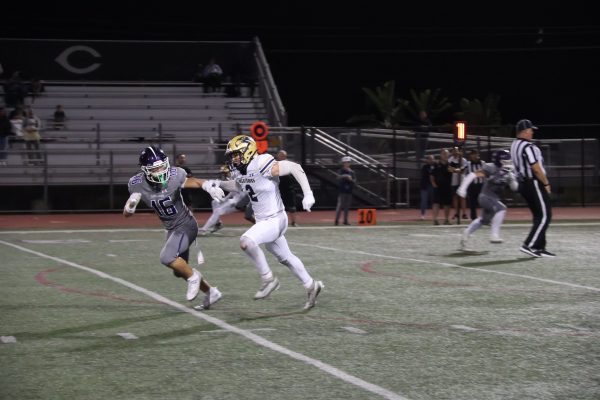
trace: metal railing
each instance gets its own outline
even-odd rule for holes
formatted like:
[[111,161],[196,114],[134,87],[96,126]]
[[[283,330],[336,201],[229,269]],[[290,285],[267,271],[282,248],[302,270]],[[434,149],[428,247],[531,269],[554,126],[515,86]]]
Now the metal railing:
[[256,36],[253,41],[255,45],[255,54],[254,54],[256,65],[258,70],[260,91],[263,97],[265,105],[266,105],[271,125],[279,127],[286,126],[287,124],[287,114],[280,97],[274,80],[271,73],[270,69],[259,39]]
[[[417,139],[411,131],[373,130],[359,130],[352,128],[334,128],[272,127],[269,137],[271,142],[270,153],[285,148],[291,160],[302,163],[316,189],[332,199],[319,202],[322,207],[334,206],[336,176],[342,155],[349,155],[354,159],[353,168],[357,171],[359,186],[356,199],[380,207],[404,207],[416,204],[419,197],[419,185],[421,160],[417,158]],[[149,141],[133,141],[109,140],[104,136],[86,144],[69,137],[41,145],[42,159],[37,163],[29,160],[29,154],[38,153],[25,151],[22,143],[14,143],[13,148],[8,150],[8,165],[0,167],[0,186],[23,187],[48,189],[57,186],[75,186],[112,185],[116,188],[125,186],[127,178],[135,173],[138,153]],[[552,182],[555,205],[583,205],[600,204],[600,144],[597,138],[555,139],[538,141],[549,177]],[[207,178],[223,163],[224,142],[213,136],[212,141],[193,141],[175,134],[171,137],[163,137],[162,146],[172,158],[178,152],[186,152],[193,171],[200,176],[207,170]],[[483,161],[489,161],[493,150],[509,147],[512,138],[469,137],[466,149],[479,148]],[[453,135],[446,133],[431,133],[428,138],[424,154],[438,154],[439,150],[453,145]],[[513,204],[523,204],[518,196],[509,201]],[[112,200],[110,204],[121,204]]]

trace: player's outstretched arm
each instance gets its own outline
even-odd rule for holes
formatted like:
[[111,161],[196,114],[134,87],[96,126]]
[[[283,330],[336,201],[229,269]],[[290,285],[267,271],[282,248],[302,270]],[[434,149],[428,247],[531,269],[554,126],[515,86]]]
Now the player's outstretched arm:
[[285,176],[290,174],[294,177],[301,187],[304,197],[302,203],[304,209],[310,212],[311,207],[314,205],[315,201],[314,197],[307,178],[305,172],[299,164],[285,160],[276,162],[271,171],[271,176]]
[[479,177],[484,177],[484,174],[483,174],[478,171],[474,172],[472,172],[465,176],[465,177],[456,192],[458,196],[465,198],[467,194],[467,189],[468,187],[473,181],[474,180]]
[[220,181],[216,180],[208,180],[197,178],[187,178],[183,185],[183,188],[201,188],[211,195],[212,198],[220,202],[224,199],[225,195],[223,191],[220,187]]
[[126,217],[130,217],[134,215],[137,206],[141,198],[141,193],[132,193],[126,202],[123,211],[123,215]]

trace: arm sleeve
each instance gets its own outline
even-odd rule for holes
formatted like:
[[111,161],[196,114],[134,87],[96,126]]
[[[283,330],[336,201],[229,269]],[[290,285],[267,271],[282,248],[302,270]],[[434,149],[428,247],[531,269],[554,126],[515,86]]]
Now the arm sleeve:
[[241,190],[239,186],[236,181],[232,180],[228,180],[230,181],[219,181],[219,186],[224,190],[225,190],[229,192],[240,192]]
[[300,165],[296,163],[285,160],[281,160],[283,161],[278,161],[279,169],[279,176],[283,176],[291,174],[296,180],[299,184],[303,192],[303,194],[312,193],[308,180],[304,171]]
[[465,177],[460,185],[459,189],[456,191],[462,191],[460,192],[466,191],[467,187],[471,184],[473,180],[477,178],[476,174],[473,172],[472,172],[465,176]]

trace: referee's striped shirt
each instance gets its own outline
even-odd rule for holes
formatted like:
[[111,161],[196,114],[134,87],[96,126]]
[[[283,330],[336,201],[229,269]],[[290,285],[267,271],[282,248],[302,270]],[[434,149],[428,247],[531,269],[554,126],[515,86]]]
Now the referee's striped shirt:
[[523,179],[535,179],[535,175],[531,167],[534,163],[538,162],[545,175],[545,170],[543,166],[543,159],[541,151],[534,143],[524,139],[518,138],[512,142],[510,151],[513,164],[518,178]]
[[[467,164],[468,169],[468,173],[474,173],[479,170],[481,170],[483,166],[483,162],[481,160],[477,162],[474,162],[468,161],[468,166]],[[474,184],[482,184],[483,182],[483,178],[481,177],[477,177],[471,182]]]

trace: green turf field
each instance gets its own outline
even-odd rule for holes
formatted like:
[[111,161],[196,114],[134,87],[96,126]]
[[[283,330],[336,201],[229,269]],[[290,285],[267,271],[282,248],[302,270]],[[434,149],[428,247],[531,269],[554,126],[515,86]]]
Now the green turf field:
[[600,223],[563,224],[555,223],[548,232],[549,248],[560,256],[554,259],[532,259],[517,251],[529,224],[506,225],[501,233],[506,242],[499,245],[488,243],[489,229],[480,229],[472,241],[478,252],[458,252],[459,227],[408,226],[291,228],[286,235],[294,252],[303,260],[312,274],[326,285],[313,311],[302,312],[306,292],[292,274],[269,255],[269,261],[282,282],[281,288],[265,301],[251,300],[260,283],[257,272],[237,246],[243,228],[225,228],[220,234],[200,238],[198,247],[192,248],[192,260],[200,247],[207,261],[200,269],[208,280],[222,291],[225,297],[208,312],[196,312],[185,300],[185,282],[175,277],[157,261],[165,234],[160,230],[0,231],[0,337],[0,399],[9,399],[421,399],[600,399]]

